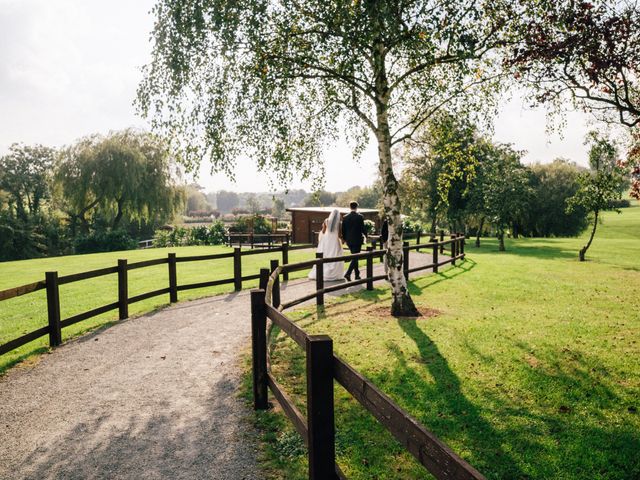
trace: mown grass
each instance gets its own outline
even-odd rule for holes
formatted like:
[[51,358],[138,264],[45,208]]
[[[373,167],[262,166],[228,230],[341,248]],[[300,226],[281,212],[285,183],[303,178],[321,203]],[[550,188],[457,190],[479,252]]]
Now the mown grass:
[[[411,293],[418,304],[440,312],[436,316],[413,319],[392,319],[379,307],[390,304],[387,287],[331,301],[324,312],[304,308],[290,314],[307,332],[331,334],[337,352],[489,479],[640,479],[640,227],[640,207],[636,204],[621,214],[607,214],[585,263],[577,262],[577,252],[585,239],[510,239],[505,253],[498,252],[495,240],[483,240],[482,248],[467,247],[468,259],[461,265],[410,282]],[[337,459],[349,479],[414,479],[431,478],[419,464],[359,405],[336,384]],[[290,424],[277,409],[255,416],[264,436],[265,465],[271,478],[306,479],[305,449]],[[304,411],[305,376],[304,355],[294,343],[281,334],[274,339],[273,372]]]
[[[200,255],[228,252],[233,250],[223,246],[164,248],[57,257],[0,263],[0,290],[43,280],[45,271],[58,271],[60,276],[116,265],[119,258],[126,258],[129,263],[158,258],[166,258],[169,252],[175,252],[177,256]],[[27,295],[0,302],[0,345],[47,324],[46,293],[42,290]],[[62,319],[117,301],[117,274],[105,276],[64,285],[60,289]],[[178,285],[233,277],[233,259],[216,260],[178,263],[177,268]],[[168,268],[166,264],[129,271],[129,295],[132,296],[168,286]],[[0,357],[0,374],[13,365],[34,355],[46,351],[49,338],[45,336]],[[117,320],[117,309],[63,329],[63,341]],[[281,253],[274,253],[246,256],[242,258],[242,275],[251,275],[268,266],[271,259],[281,259]],[[163,295],[130,305],[129,312],[132,317],[168,305],[168,295]],[[188,300],[233,291],[233,284],[179,292],[179,300]],[[296,250],[289,252],[289,262],[301,261],[310,258],[312,254],[307,250]],[[243,282],[243,288],[257,287],[257,281]],[[295,272],[290,277],[303,276],[305,272]]]

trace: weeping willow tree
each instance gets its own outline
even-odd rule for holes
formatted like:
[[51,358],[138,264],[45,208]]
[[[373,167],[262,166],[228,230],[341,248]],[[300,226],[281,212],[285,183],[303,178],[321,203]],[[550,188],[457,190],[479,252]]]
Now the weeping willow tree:
[[372,138],[378,145],[379,173],[384,186],[384,213],[389,223],[389,244],[386,259],[393,296],[393,315],[417,315],[402,272],[402,230],[398,184],[392,161],[391,150],[411,138],[421,125],[442,107],[479,111],[495,88],[494,50],[504,45],[510,19],[517,16],[510,2],[463,0],[428,1],[396,0],[246,0],[239,2],[224,0],[160,0],[155,9],[156,21],[153,33],[153,55],[138,93],[138,104],[142,113],[151,118],[154,128],[173,139],[187,167],[196,169],[204,157],[210,160],[214,171],[233,175],[234,161],[241,156],[252,157],[260,170],[272,172],[282,184],[290,182],[295,171],[304,179],[322,176],[323,166],[318,162],[324,149],[345,134],[357,157]]
[[181,208],[184,200],[184,191],[176,182],[175,164],[169,153],[166,143],[153,134],[131,130],[125,130],[104,136],[95,135],[82,139],[72,146],[62,150],[56,170],[55,181],[59,196],[63,198],[63,207],[70,218],[72,226],[79,225],[84,234],[89,231],[91,220],[99,216],[112,229],[117,229],[124,220],[157,224],[165,221]]

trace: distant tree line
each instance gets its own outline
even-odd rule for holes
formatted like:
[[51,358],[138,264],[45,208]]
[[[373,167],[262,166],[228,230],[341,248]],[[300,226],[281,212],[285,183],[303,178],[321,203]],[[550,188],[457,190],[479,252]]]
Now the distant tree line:
[[135,247],[137,238],[150,235],[183,208],[184,190],[179,181],[179,173],[165,143],[155,135],[135,130],[125,130],[105,135],[92,135],[59,150],[39,145],[32,146],[17,144],[11,146],[8,153],[0,158],[0,260],[20,259],[51,255],[125,249]]
[[500,250],[504,250],[505,235],[542,237],[563,236],[577,236],[589,226],[589,215],[594,218],[595,226],[601,211],[626,205],[621,196],[629,187],[629,171],[619,159],[615,145],[607,139],[592,132],[587,140],[590,144],[589,168],[581,167],[565,159],[557,159],[548,164],[522,165],[521,160],[524,153],[509,145],[497,144],[482,136],[473,124],[450,114],[442,113],[422,129],[420,134],[400,153],[404,168],[400,182],[404,203],[404,213],[411,218],[422,222],[426,231],[435,232],[439,227],[476,235],[478,244],[481,235],[491,229],[498,239]]

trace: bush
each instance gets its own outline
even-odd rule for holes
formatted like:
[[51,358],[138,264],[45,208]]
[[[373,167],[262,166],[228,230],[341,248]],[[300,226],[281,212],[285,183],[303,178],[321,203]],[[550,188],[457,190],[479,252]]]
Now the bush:
[[154,247],[162,248],[171,246],[170,243],[170,236],[171,232],[164,230],[157,230],[154,235],[153,242]]
[[423,230],[422,224],[420,222],[409,219],[404,219],[403,224],[403,233],[410,233],[414,234],[420,232],[424,231]]
[[364,223],[365,235],[369,236],[375,232],[375,224],[373,221],[369,220],[364,220]]
[[160,248],[165,247],[208,245],[219,245],[224,243],[226,235],[226,230],[222,221],[216,221],[208,226],[200,226],[188,228],[182,227],[178,227],[169,232],[163,230],[159,230],[155,232],[153,245]]
[[138,245],[137,241],[129,236],[127,232],[123,230],[109,230],[105,231],[101,230],[76,238],[74,247],[75,253],[89,253],[114,251],[135,249]]
[[25,220],[19,219],[6,212],[0,211],[0,261],[11,260],[18,260],[70,253],[72,246],[68,238],[66,229],[57,218],[48,216],[38,215]]
[[264,234],[271,233],[272,229],[271,222],[264,217],[259,215],[254,215],[252,216],[246,216],[238,218],[234,224],[229,227],[229,232],[234,233],[249,233],[253,227],[253,233],[258,234]]
[[615,199],[617,200],[612,200],[610,201],[608,206],[610,209],[629,208],[630,206],[630,201],[627,199]]

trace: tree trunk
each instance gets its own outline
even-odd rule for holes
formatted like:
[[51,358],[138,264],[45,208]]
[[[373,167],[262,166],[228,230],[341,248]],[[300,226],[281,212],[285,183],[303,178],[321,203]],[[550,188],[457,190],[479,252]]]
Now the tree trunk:
[[113,221],[112,225],[112,229],[114,230],[118,227],[121,220],[123,216],[123,212],[122,205],[123,199],[121,198],[117,200],[117,213]]
[[484,225],[485,219],[486,218],[482,217],[480,222],[479,229],[478,227],[476,238],[475,245],[478,249],[480,246],[480,239],[482,232],[483,227]]
[[419,316],[418,312],[407,288],[407,283],[403,273],[403,266],[404,260],[403,255],[402,224],[400,209],[401,205],[398,193],[398,183],[392,168],[390,135],[386,109],[382,108],[378,113],[378,129],[377,136],[378,144],[380,176],[384,184],[384,195],[383,200],[385,217],[388,222],[389,232],[387,252],[385,257],[388,279],[391,285],[393,300],[391,310],[392,316]]
[[385,218],[388,222],[389,233],[385,258],[388,279],[391,285],[392,293],[392,299],[391,315],[396,316],[418,316],[419,314],[409,293],[403,271],[404,258],[403,253],[402,224],[400,209],[400,199],[398,193],[398,182],[393,171],[391,152],[391,136],[388,118],[388,105],[390,94],[385,62],[385,46],[380,38],[374,47],[372,52],[375,81],[375,99],[376,123],[372,126],[378,143],[379,169],[384,188],[383,205]]
[[586,257],[586,253],[590,246],[592,242],[596,232],[598,222],[599,212],[597,209],[594,213],[595,213],[594,223],[588,243],[579,251],[579,261],[585,261]]
[[499,230],[498,228],[499,249],[499,251],[503,251],[507,250],[505,248],[504,237],[505,233],[504,228],[500,228]]

